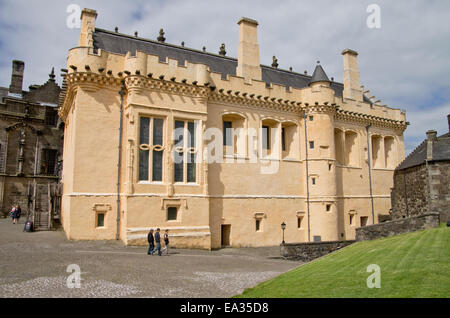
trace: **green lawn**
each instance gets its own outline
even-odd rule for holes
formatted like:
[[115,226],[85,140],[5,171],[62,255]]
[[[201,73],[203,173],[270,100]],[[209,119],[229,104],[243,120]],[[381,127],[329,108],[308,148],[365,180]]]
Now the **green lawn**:
[[[387,298],[394,297],[404,298],[417,297],[431,298],[438,297],[450,298],[450,229],[443,225],[438,228],[405,234],[373,241],[359,242],[320,259],[314,261],[250,289],[245,290],[243,294],[235,297],[250,298],[334,298],[345,297],[354,298],[365,297]],[[366,271],[369,264],[376,264],[380,266],[381,272],[381,288],[368,288],[366,281],[371,274]]]

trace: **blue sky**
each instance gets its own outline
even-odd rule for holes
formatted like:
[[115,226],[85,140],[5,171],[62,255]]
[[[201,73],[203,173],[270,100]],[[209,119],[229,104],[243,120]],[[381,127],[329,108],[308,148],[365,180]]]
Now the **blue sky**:
[[[79,29],[67,28],[67,7],[71,4],[94,9],[98,11],[97,27],[112,30],[117,25],[121,33],[132,34],[137,30],[141,37],[156,39],[160,28],[164,28],[168,43],[179,44],[184,41],[188,47],[199,49],[206,45],[207,51],[217,53],[220,44],[224,42],[229,56],[237,57],[238,35],[237,21],[243,16],[255,19],[259,22],[258,34],[262,64],[270,65],[273,54],[277,56],[280,69],[293,67],[293,71],[313,73],[316,61],[320,60],[329,77],[342,82],[343,65],[341,53],[343,49],[350,48],[358,51],[362,85],[389,107],[406,109],[407,119],[411,124],[405,132],[405,143],[406,153],[412,151],[425,137],[425,132],[430,129],[437,129],[439,135],[448,132],[447,116],[450,112],[450,25],[447,21],[450,14],[450,1],[343,1],[321,0],[314,1],[282,0],[277,2],[262,0],[165,0],[138,0],[134,1],[104,0],[79,1],[75,0],[0,0],[0,86],[9,87],[11,72],[11,60],[18,59],[25,61],[25,88],[32,84],[40,84],[45,82],[52,67],[58,71],[66,66],[65,62],[68,50],[77,45]],[[369,4],[378,4],[381,10],[381,29],[371,29],[367,27],[366,20],[370,14],[366,11]]]

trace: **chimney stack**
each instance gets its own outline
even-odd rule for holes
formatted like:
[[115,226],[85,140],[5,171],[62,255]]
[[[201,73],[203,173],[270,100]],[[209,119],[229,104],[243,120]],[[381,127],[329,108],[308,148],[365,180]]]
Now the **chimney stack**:
[[433,160],[433,144],[437,139],[437,131],[435,130],[430,130],[426,132],[427,138],[427,160],[429,161]]
[[447,116],[448,122],[448,126],[449,132],[450,134],[450,114],[448,114]]
[[97,16],[97,12],[94,10],[86,8],[82,10],[81,17],[81,29],[79,41],[79,46],[82,47],[93,47],[93,33],[95,30],[95,25]]
[[25,65],[23,61],[13,60],[12,65],[12,71],[11,82],[9,90],[10,93],[17,94],[22,94],[24,70]]
[[240,38],[238,49],[238,64],[236,72],[237,76],[244,77],[247,81],[251,79],[258,80],[262,80],[262,73],[260,63],[260,58],[258,41],[257,36],[257,30],[258,22],[248,18],[241,18],[238,23],[239,27],[239,40]]
[[362,102],[363,100],[363,93],[361,88],[360,79],[360,73],[358,67],[358,63],[357,59],[358,53],[350,49],[346,49],[341,53],[344,57],[344,77],[343,75],[344,82],[344,86],[343,97],[346,98],[351,99]]

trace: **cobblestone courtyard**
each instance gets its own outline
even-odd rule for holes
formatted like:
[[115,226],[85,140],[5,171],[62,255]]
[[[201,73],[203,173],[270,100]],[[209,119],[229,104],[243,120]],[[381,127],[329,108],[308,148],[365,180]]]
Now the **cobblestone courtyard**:
[[[62,231],[27,233],[23,232],[23,219],[19,225],[13,225],[9,219],[0,219],[0,297],[109,297],[148,297],[164,298],[230,297],[240,293],[245,289],[299,266],[300,262],[286,261],[280,258],[279,247],[263,248],[227,249],[216,251],[186,250],[172,249],[169,254],[161,257],[146,255],[147,247],[125,247],[121,242],[101,241],[78,242],[68,241]],[[81,270],[81,289],[69,289],[66,283],[70,273],[66,270],[70,264],[77,264]]]

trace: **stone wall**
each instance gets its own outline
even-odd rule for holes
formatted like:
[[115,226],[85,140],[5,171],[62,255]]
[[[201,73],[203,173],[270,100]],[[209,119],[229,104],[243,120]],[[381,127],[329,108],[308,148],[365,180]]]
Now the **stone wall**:
[[430,211],[440,213],[440,222],[446,222],[449,220],[450,200],[450,162],[446,161],[436,162],[429,163],[428,170],[429,168],[429,174],[430,198],[429,196],[430,204]]
[[416,216],[428,211],[428,186],[427,169],[425,164],[399,171],[395,171],[394,176],[394,187],[391,192],[392,212],[392,219],[400,219],[411,216]]
[[281,254],[284,258],[292,260],[300,260],[306,262],[308,262],[320,257],[324,256],[332,252],[340,249],[351,244],[355,243],[355,241],[336,241],[332,242],[324,242],[302,243],[293,243],[281,245]]
[[356,229],[356,241],[363,241],[372,240],[380,238],[393,236],[405,233],[417,231],[435,227],[438,227],[440,223],[439,217],[439,213],[429,213],[413,217],[405,218],[373,225],[371,225],[359,228]]

